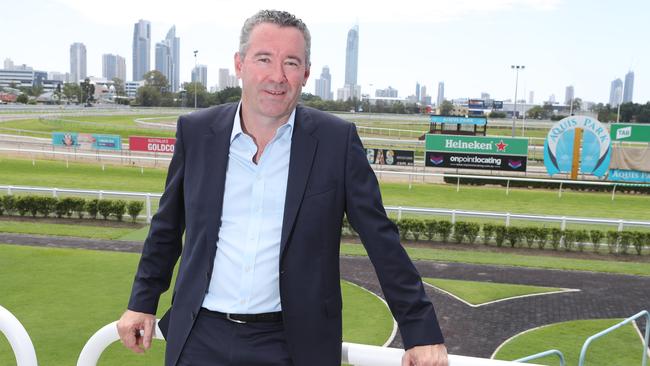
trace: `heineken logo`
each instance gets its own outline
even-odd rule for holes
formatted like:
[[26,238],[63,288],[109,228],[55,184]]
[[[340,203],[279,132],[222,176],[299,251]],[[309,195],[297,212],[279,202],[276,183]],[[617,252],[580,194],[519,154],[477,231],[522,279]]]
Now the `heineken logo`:
[[445,139],[445,148],[450,149],[462,149],[483,150],[490,151],[493,149],[493,145],[490,141],[490,143],[475,141],[465,141],[450,139]]
[[497,136],[467,136],[427,134],[425,143],[427,151],[448,152],[478,154],[497,154],[510,155],[527,156],[528,152],[528,139],[522,138],[513,138]]

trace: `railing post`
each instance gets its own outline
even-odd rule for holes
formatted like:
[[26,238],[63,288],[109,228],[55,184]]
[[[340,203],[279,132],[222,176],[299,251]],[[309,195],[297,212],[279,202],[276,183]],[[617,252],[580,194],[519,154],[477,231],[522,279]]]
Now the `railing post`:
[[146,205],[146,221],[147,223],[151,223],[152,216],[151,213],[151,194],[147,192],[145,201]]
[[456,223],[456,210],[452,210],[451,223],[454,224]]
[[57,198],[57,190],[58,190],[57,188],[53,188],[52,193],[52,197]]
[[398,207],[398,210],[397,221],[400,221],[401,220],[402,212],[402,207],[400,207],[402,206]]
[[618,221],[618,232],[622,232],[624,228],[624,223],[622,219]]
[[566,228],[566,217],[564,216],[562,216],[561,221],[561,229],[563,232]]
[[506,195],[509,195],[509,191],[510,179],[507,180]]
[[98,197],[100,200],[103,199],[103,192],[101,189],[98,193]]
[[12,188],[13,187],[9,186],[7,188],[7,195],[12,195]]
[[558,197],[561,198],[562,194],[562,190],[563,182],[560,182],[559,190],[558,193]]
[[613,187],[611,200],[613,201],[615,197],[615,193],[617,185],[618,184],[614,184],[614,187]]
[[505,225],[506,227],[510,226],[510,213],[508,213],[510,212],[506,213],[506,218]]

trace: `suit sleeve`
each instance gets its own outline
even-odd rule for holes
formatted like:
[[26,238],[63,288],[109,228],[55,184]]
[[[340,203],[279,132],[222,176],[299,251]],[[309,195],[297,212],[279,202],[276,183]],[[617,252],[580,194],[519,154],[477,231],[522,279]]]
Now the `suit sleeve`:
[[128,306],[130,310],[152,314],[156,313],[160,295],[169,288],[175,264],[182,251],[182,236],[185,228],[184,199],[183,191],[185,156],[182,133],[183,123],[183,117],[180,117],[177,124],[176,139],[173,156],[169,166],[164,192],[160,200],[159,209],[152,219],[148,236],[145,241],[142,253],[134,281]]
[[433,306],[426,294],[419,274],[401,244],[397,227],[387,216],[384,209],[376,177],[369,164],[363,147],[354,125],[350,125],[349,131],[345,175],[346,213],[353,228],[358,232],[376,272],[384,294],[391,310],[399,326],[405,350],[418,345],[438,344],[444,341]]

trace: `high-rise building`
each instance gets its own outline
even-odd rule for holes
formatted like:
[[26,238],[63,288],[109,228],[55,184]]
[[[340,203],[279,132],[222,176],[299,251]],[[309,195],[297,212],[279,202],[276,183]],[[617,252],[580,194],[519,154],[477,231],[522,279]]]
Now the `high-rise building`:
[[359,36],[359,29],[358,25],[356,25],[350,29],[347,36],[346,56],[345,73],[345,85],[349,85],[351,90],[357,86],[358,64]]
[[126,71],[125,58],[121,56],[117,55],[109,54],[103,54],[102,57],[102,77],[108,80],[112,80],[114,78],[118,78],[122,80],[122,81],[126,81]]
[[530,91],[529,94],[529,98],[528,103],[530,104],[534,104],[534,91]]
[[320,78],[315,80],[315,94],[323,100],[332,100],[333,98],[331,87],[331,76],[330,71],[328,66],[324,66],[321,73]]
[[618,106],[621,100],[623,89],[623,83],[621,79],[617,78],[611,82],[610,91],[609,104],[611,107]]
[[144,20],[140,20],[134,24],[133,43],[133,81],[139,81],[143,79],[145,73],[151,70],[150,67],[151,32],[151,25],[149,21]]
[[444,100],[444,82],[439,82],[438,85],[437,105],[437,106],[441,106]]
[[71,81],[75,83],[82,81],[86,78],[87,74],[87,61],[86,48],[83,43],[73,43],[70,47],[70,67]]
[[567,86],[565,90],[565,96],[564,103],[565,105],[569,105],[571,104],[573,99],[574,99],[574,88],[571,84],[570,86]]
[[13,70],[14,66],[14,62],[9,58],[6,58],[4,61],[4,70]]
[[192,82],[198,82],[200,83],[207,88],[207,66],[205,65],[198,65],[192,70],[192,74],[191,78]]
[[384,97],[393,98],[397,98],[398,96],[398,90],[393,88],[390,85],[388,88],[384,89],[377,89],[375,92],[375,97],[380,97],[378,98]]
[[426,103],[427,99],[427,90],[425,85],[422,85],[420,88],[420,97],[419,102],[423,104],[428,104]]
[[49,80],[58,81],[65,83],[71,82],[70,81],[70,75],[69,73],[55,72],[48,72],[48,78]]
[[419,102],[420,100],[420,86],[419,82],[416,82],[416,86],[415,95],[416,102]]
[[625,79],[625,81],[623,89],[623,103],[631,103],[633,100],[634,75],[634,71],[630,71],[626,74]]
[[175,36],[175,26],[172,26],[168,32],[165,39],[155,44],[155,69],[163,74],[167,79],[170,91],[175,92],[179,89],[179,78],[180,38]]
[[485,92],[482,92],[481,95],[481,99],[484,100],[489,100],[490,98],[490,94]]
[[238,80],[236,76],[230,73],[230,70],[226,68],[220,68],[218,72],[219,77],[217,86],[216,90],[222,90],[228,88],[235,87],[239,86]]

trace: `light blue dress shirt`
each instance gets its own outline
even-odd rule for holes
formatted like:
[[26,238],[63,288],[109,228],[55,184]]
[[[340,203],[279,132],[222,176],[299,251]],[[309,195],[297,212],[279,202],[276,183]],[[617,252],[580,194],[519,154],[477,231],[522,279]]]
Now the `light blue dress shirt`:
[[295,117],[295,108],[287,123],[278,128],[275,135],[267,145],[257,165],[252,160],[258,150],[253,139],[242,130],[240,116],[241,102],[235,115],[230,142],[229,157],[226,175],[222,217],[212,275],[208,291],[203,302],[203,307],[215,311],[240,314],[251,314],[280,311],[279,270],[280,243],[289,166],[292,134]]

